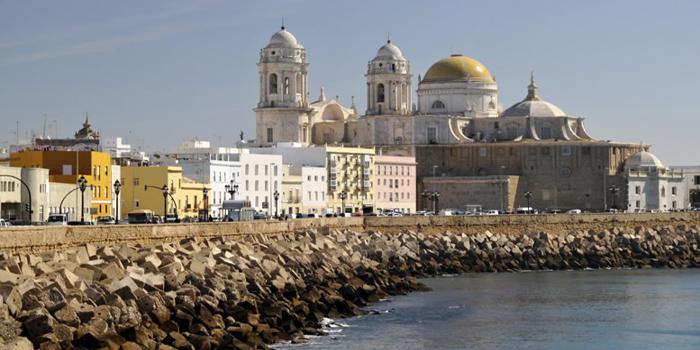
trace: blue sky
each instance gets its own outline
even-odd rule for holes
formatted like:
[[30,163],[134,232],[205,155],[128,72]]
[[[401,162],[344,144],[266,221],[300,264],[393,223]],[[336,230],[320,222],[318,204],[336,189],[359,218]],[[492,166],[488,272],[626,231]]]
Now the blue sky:
[[255,123],[253,108],[257,100],[257,54],[284,19],[287,27],[307,48],[310,64],[309,83],[312,97],[316,97],[321,86],[348,105],[353,94],[361,111],[365,109],[365,67],[389,34],[411,62],[415,81],[434,62],[455,52],[479,59],[498,79],[501,103],[506,108],[524,97],[530,71],[534,69],[541,96],[571,115],[586,116],[588,131],[599,139],[651,143],[654,151],[666,164],[700,164],[695,102],[700,101],[700,48],[698,44],[700,3],[696,1],[370,1],[178,1],[0,0],[0,143],[13,142],[16,123],[19,119],[22,137],[30,130],[42,130],[45,112],[50,126],[55,119],[59,136],[73,135],[88,111],[93,124],[107,136],[124,136],[132,143],[153,151],[171,149],[184,140],[197,137],[225,144],[236,140],[241,129],[252,137]]

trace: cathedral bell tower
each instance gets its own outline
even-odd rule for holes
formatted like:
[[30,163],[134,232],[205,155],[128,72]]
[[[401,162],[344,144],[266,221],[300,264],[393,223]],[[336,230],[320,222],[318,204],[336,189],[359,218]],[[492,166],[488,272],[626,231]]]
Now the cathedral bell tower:
[[279,142],[308,142],[307,115],[309,104],[308,98],[306,50],[284,26],[279,31],[273,34],[268,44],[260,50],[260,56],[258,64],[259,74],[259,100],[256,110],[256,143],[263,145],[268,145]]
[[366,76],[367,82],[367,115],[410,115],[412,111],[412,96],[410,66],[409,62],[404,58],[400,49],[389,40],[378,51],[376,57],[369,62]]

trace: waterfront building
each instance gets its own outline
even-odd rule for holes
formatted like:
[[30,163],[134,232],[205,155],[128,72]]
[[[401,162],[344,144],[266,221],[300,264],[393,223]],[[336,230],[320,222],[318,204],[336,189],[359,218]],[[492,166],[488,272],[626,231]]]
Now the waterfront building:
[[325,213],[327,207],[326,202],[326,197],[328,189],[327,175],[327,170],[326,166],[295,166],[294,168],[300,170],[302,183],[301,194],[302,212],[308,214],[314,213],[317,214],[321,214]]
[[695,208],[700,208],[700,166],[672,166],[673,171],[682,173],[684,178],[685,187],[688,192],[688,200],[690,207]]
[[112,216],[112,188],[113,180],[111,170],[111,159],[109,153],[92,151],[35,150],[25,149],[11,154],[10,163],[12,167],[33,168],[44,168],[49,170],[49,178],[50,182],[70,184],[76,187],[80,178],[84,176],[91,191],[90,210],[86,220],[91,220],[101,216]]
[[208,141],[187,141],[178,147],[176,154],[170,155],[178,166],[182,167],[184,176],[198,182],[209,184],[210,191],[207,197],[209,202],[208,207],[209,213],[212,217],[219,218],[223,217],[225,213],[222,207],[224,201],[231,198],[226,186],[238,186],[239,192],[241,184],[239,179],[241,170],[240,155],[238,149],[212,147]]
[[277,211],[278,215],[284,216],[286,214],[298,214],[303,212],[302,199],[302,181],[301,168],[285,164],[282,164],[282,189],[279,193],[280,199],[280,208],[272,208],[273,212]]
[[[208,184],[200,183],[183,176],[182,168],[178,166],[126,166],[121,168],[122,185],[120,199],[122,206],[120,210],[120,216],[125,219],[130,211],[142,209],[151,209],[158,215],[164,215],[167,198],[167,214],[171,215],[175,214],[181,219],[185,218],[196,219],[202,216],[203,211],[207,209],[205,203],[210,188]],[[163,186],[167,187],[167,197],[164,196]]]
[[275,207],[281,208],[281,204],[282,196],[278,197],[277,203],[273,203],[274,191],[282,191],[282,156],[273,154],[259,154],[251,153],[247,150],[243,150],[244,152],[238,154],[241,169],[240,173],[239,194],[235,195],[237,199],[244,199],[250,201],[252,208],[267,215],[273,215]]
[[689,194],[682,171],[678,171],[664,166],[658,158],[649,152],[641,151],[628,158],[625,163],[624,174],[627,180],[627,189],[628,197],[626,201],[627,207],[619,208],[629,212],[652,211],[674,211],[689,208]]
[[374,159],[374,171],[376,183],[374,187],[374,195],[377,211],[383,210],[398,210],[403,213],[411,213],[415,212],[417,199],[416,194],[416,163],[414,157],[376,155]]
[[375,149],[364,147],[326,146],[326,151],[328,175],[327,207],[337,212],[350,213],[369,213],[375,211],[375,185],[374,170]]

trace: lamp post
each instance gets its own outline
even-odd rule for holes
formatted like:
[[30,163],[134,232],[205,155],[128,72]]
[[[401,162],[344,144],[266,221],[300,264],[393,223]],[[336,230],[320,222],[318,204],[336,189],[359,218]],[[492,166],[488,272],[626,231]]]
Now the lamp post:
[[618,193],[619,193],[620,189],[620,188],[614,185],[611,185],[608,189],[610,192],[612,196],[613,203],[612,204],[612,209],[617,209],[616,201]]
[[420,194],[423,199],[423,207],[427,212],[428,204],[427,206],[427,201],[429,194],[427,191],[424,191]]
[[273,195],[275,202],[275,217],[278,217],[278,205],[279,193],[276,189],[273,194]]
[[78,180],[78,186],[81,192],[81,223],[84,223],[84,193],[86,189],[87,185],[87,181],[85,177],[81,175],[81,176]]
[[527,201],[528,214],[532,213],[533,211],[530,205],[531,205],[531,203],[530,201],[532,196],[532,192],[528,191],[524,193],[524,195]]
[[438,205],[437,205],[440,195],[441,194],[437,191],[435,191],[431,193],[431,195],[433,203],[433,212],[436,213],[437,213],[438,209]]
[[167,184],[164,184],[161,189],[163,195],[164,201],[164,210],[163,223],[165,223],[167,219],[167,207],[169,190]]
[[231,200],[235,199],[234,197],[238,190],[238,184],[235,184],[233,179],[232,181],[231,179],[230,184],[225,185],[226,191],[231,196]]
[[344,191],[343,191],[339,194],[339,198],[341,199],[341,212],[344,217],[345,211],[345,200],[347,197],[347,193]]
[[115,224],[118,224],[120,219],[119,212],[119,205],[120,207],[119,197],[121,186],[121,184],[119,180],[115,180],[114,185],[113,185],[116,198],[116,213]]
[[202,221],[208,221],[209,214],[208,209],[208,190],[205,186],[202,191],[203,195],[203,209],[204,213],[203,214]]

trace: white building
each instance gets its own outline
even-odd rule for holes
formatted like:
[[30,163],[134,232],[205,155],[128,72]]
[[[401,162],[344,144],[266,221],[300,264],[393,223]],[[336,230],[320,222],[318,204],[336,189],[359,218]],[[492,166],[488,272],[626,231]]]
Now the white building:
[[683,174],[664,166],[658,158],[649,152],[643,151],[628,158],[625,163],[625,175],[627,179],[628,207],[627,212],[683,210],[688,208],[688,194]]
[[[281,208],[282,174],[282,155],[258,154],[251,153],[244,149],[238,154],[240,165],[240,173],[239,192],[236,196],[237,199],[245,199],[250,201],[252,207],[258,211],[264,212],[268,215],[274,214],[274,207]],[[276,190],[280,196],[277,203],[273,203],[273,199]]]
[[700,166],[673,166],[672,169],[676,172],[682,172],[684,178],[685,186],[688,192],[690,206],[694,208],[700,208]]
[[212,217],[219,218],[226,214],[222,211],[222,205],[224,200],[230,199],[231,195],[227,192],[236,185],[240,186],[239,178],[241,174],[240,154],[231,154],[213,153],[211,154],[201,154],[186,158],[180,158],[177,163],[182,167],[184,176],[200,183],[210,184],[211,188],[208,194],[208,208]]
[[109,152],[112,158],[122,158],[131,153],[131,145],[124,143],[123,137],[115,137],[111,138],[106,138],[102,140],[102,150],[105,152]]
[[302,204],[302,210],[306,213],[317,213],[321,214],[325,212],[326,208],[326,201],[327,179],[326,180],[327,170],[325,166],[301,166],[302,188],[302,196],[301,200]]

